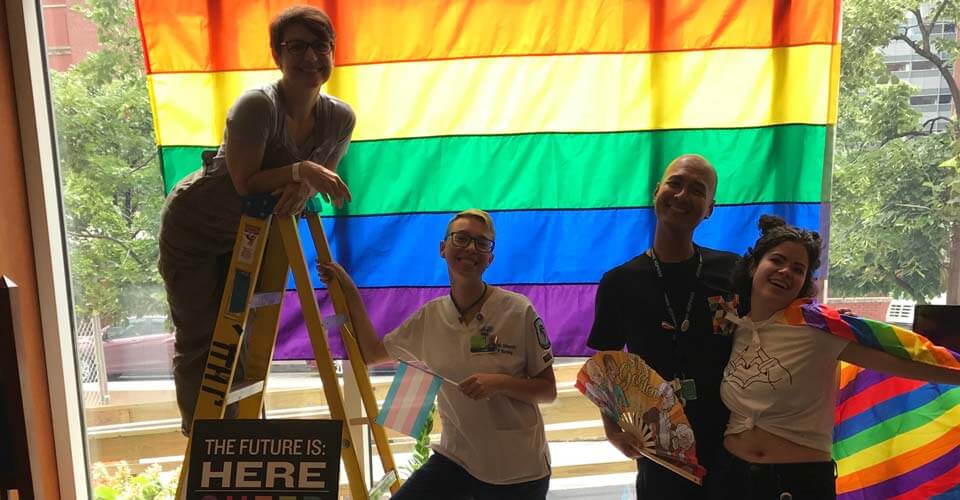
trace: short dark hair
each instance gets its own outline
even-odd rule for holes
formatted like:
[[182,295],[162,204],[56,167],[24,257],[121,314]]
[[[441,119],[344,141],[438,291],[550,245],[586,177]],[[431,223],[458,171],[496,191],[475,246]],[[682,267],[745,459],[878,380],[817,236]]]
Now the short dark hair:
[[772,215],[761,215],[758,225],[761,235],[753,247],[748,249],[735,270],[734,277],[734,287],[739,295],[740,303],[740,313],[750,312],[750,299],[752,291],[753,272],[765,254],[781,244],[789,241],[801,244],[806,250],[808,257],[808,265],[803,285],[799,293],[799,297],[812,297],[816,292],[816,288],[813,282],[813,273],[822,265],[820,260],[822,240],[818,232],[807,230],[789,225],[780,217]]
[[303,26],[317,37],[327,41],[333,46],[335,42],[335,32],[331,21],[328,15],[317,7],[306,5],[300,5],[287,8],[275,17],[272,21],[269,28],[271,49],[275,57],[279,56],[281,49],[282,37],[284,32],[288,27],[298,24]]

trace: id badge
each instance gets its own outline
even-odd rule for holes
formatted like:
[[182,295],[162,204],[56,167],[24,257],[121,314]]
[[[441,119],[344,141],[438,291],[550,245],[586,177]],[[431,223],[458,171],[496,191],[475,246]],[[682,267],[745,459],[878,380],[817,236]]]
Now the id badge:
[[688,401],[697,399],[697,391],[695,381],[694,379],[682,379],[681,382],[680,393],[683,398]]
[[489,353],[493,353],[497,352],[496,336],[486,335],[473,335],[469,337],[470,345],[470,354]]

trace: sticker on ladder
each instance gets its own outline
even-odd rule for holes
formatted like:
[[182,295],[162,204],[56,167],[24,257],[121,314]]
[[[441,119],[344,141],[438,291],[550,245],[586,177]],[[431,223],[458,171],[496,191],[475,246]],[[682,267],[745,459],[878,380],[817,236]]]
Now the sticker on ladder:
[[240,263],[252,266],[257,246],[257,243],[261,233],[261,229],[257,226],[252,224],[245,224],[242,231],[243,237],[238,255],[238,259]]
[[244,313],[249,289],[251,282],[251,277],[249,272],[240,270],[236,270],[234,275],[233,286],[230,292],[230,299],[229,303],[228,314],[239,315]]
[[333,330],[337,329],[341,326],[346,323],[346,316],[343,314],[335,314],[335,315],[326,317],[322,319],[323,326],[328,330]]

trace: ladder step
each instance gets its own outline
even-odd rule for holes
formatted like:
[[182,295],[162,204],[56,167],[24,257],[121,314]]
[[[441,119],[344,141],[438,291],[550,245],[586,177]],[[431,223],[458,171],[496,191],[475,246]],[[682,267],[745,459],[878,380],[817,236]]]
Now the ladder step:
[[258,381],[243,381],[233,385],[231,390],[226,399],[226,404],[231,404],[239,401],[259,393],[263,392],[264,386],[264,380]]
[[251,297],[250,308],[253,309],[279,304],[282,298],[282,292],[264,292],[260,293],[256,293]]

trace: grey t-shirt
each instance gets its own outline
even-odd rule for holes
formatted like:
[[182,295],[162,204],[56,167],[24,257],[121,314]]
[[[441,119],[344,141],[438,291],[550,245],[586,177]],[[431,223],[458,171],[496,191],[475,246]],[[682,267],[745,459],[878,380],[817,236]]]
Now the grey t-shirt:
[[216,176],[227,174],[225,160],[226,152],[230,142],[238,140],[266,143],[261,169],[268,169],[287,165],[302,160],[309,160],[334,170],[348,148],[355,123],[355,117],[350,107],[344,102],[332,96],[320,94],[316,109],[316,124],[313,132],[299,148],[290,138],[286,129],[286,114],[279,86],[275,83],[249,90],[240,96],[229,110],[223,142],[206,174]]
[[335,170],[349,146],[356,116],[346,102],[321,93],[316,106],[316,123],[313,132],[299,148],[287,134],[283,100],[277,82],[262,87],[249,90],[240,96],[229,110],[223,142],[213,160],[201,170],[181,180],[167,198],[162,217],[160,244],[161,248],[161,268],[165,265],[189,266],[194,262],[231,252],[240,218],[240,201],[227,170],[225,156],[231,141],[264,141],[265,147],[260,169],[278,168],[302,160],[309,160]]

